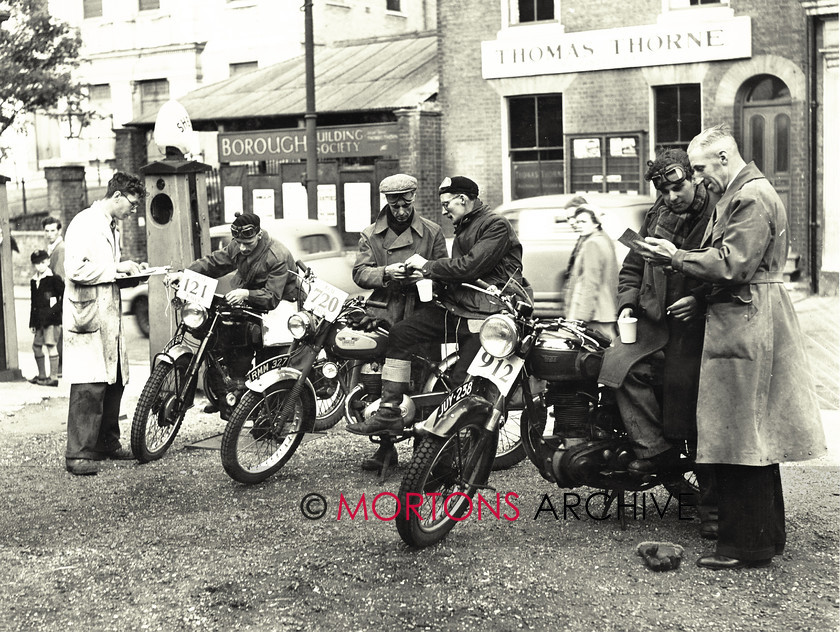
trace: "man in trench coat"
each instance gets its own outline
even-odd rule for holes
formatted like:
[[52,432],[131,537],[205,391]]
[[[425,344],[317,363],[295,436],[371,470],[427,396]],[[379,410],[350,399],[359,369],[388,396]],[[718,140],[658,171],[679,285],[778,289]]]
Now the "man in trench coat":
[[120,445],[119,411],[124,385],[128,380],[129,365],[121,321],[120,291],[116,281],[117,274],[137,274],[142,267],[132,261],[120,261],[119,235],[115,223],[136,211],[146,194],[143,184],[138,178],[118,171],[108,183],[106,196],[75,216],[68,226],[65,237],[65,290],[63,308],[64,350],[66,367],[65,376],[71,382],[67,431],[66,470],[75,475],[97,474],[97,461],[108,459],[129,459],[132,455]]
[[696,462],[713,464],[719,507],[719,533],[715,554],[698,558],[698,566],[714,570],[765,566],[783,552],[786,540],[783,495],[778,463],[816,458],[826,453],[826,443],[796,315],[781,275],[789,251],[787,214],[781,199],[754,163],[745,164],[730,130],[721,125],[706,129],[693,139],[687,151],[696,177],[702,177],[710,191],[722,195],[699,249],[686,251],[665,240],[648,237],[646,258],[713,284],[708,304],[697,408],[698,449]]
[[[353,269],[353,281],[364,289],[373,289],[370,299],[387,303],[387,309],[369,308],[368,313],[375,318],[385,318],[391,325],[411,316],[418,300],[416,281],[423,278],[421,273],[406,270],[405,261],[414,254],[433,260],[446,257],[448,253],[441,226],[420,216],[414,205],[418,183],[414,177],[406,174],[394,174],[383,179],[379,187],[380,193],[385,196],[386,204],[381,210],[375,222],[362,231],[359,241],[359,249]],[[396,451],[390,437],[382,436],[379,448],[373,456],[362,461],[362,470],[379,470],[386,459],[396,467]]]

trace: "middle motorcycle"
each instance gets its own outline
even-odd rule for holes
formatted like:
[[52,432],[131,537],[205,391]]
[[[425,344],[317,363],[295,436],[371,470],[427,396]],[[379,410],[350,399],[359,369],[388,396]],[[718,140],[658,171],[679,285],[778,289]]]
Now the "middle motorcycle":
[[[379,327],[369,332],[359,327],[359,321],[366,315],[365,306],[385,308],[385,304],[357,297],[347,298],[347,294],[316,277],[302,262],[296,263],[303,272],[303,284],[309,286],[309,292],[301,310],[289,319],[289,329],[296,340],[288,356],[271,359],[255,367],[247,376],[247,391],[232,414],[224,432],[221,449],[222,464],[228,475],[240,483],[253,484],[263,481],[283,467],[300,444],[305,433],[323,431],[330,425],[315,419],[315,404],[320,390],[346,393],[343,409],[347,423],[365,419],[377,410],[381,394],[381,371],[388,340],[388,331]],[[405,426],[409,426],[435,410],[456,385],[450,383],[449,374],[458,357],[456,352],[442,354],[442,359],[433,358],[433,354],[415,356],[411,395],[405,396],[401,408]],[[524,458],[523,449],[505,444],[500,465],[508,467],[511,452]],[[508,426],[516,426],[518,440],[518,420],[513,412]],[[406,439],[412,432],[406,429]]]
[[[483,291],[503,302],[505,310],[486,319],[479,330],[482,347],[467,371],[473,377],[458,388],[454,397],[448,398],[431,418],[416,429],[424,437],[413,456],[398,493],[399,506],[395,524],[402,539],[410,546],[420,548],[440,542],[457,523],[467,518],[473,510],[473,497],[480,489],[493,491],[488,482],[498,438],[499,424],[512,400],[521,399],[526,406],[520,421],[525,452],[544,478],[564,489],[585,486],[606,490],[605,515],[613,501],[627,491],[643,491],[662,483],[674,496],[698,493],[689,446],[683,446],[682,467],[664,477],[657,474],[640,475],[627,469],[634,457],[633,444],[624,427],[612,391],[598,384],[603,354],[611,342],[578,321],[534,319],[533,305],[483,283],[474,290]],[[544,434],[545,406],[553,406],[554,426],[550,435]]]

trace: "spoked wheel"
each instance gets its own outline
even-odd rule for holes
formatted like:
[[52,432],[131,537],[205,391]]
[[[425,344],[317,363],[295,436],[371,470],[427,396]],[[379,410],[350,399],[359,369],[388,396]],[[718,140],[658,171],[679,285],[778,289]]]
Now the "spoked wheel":
[[221,447],[221,458],[224,469],[231,478],[244,484],[255,484],[263,481],[283,467],[293,454],[302,441],[304,421],[308,412],[314,408],[310,393],[305,388],[292,404],[291,413],[285,421],[280,419],[281,412],[291,394],[294,381],[288,381],[273,385],[263,393],[247,391],[234,410],[224,430]]
[[485,484],[490,472],[495,453],[495,444],[499,435],[488,435],[481,424],[477,421],[467,423],[447,439],[431,435],[425,437],[417,448],[399,491],[400,510],[395,520],[400,537],[411,547],[423,548],[440,542],[460,520],[466,518],[472,508],[472,498],[479,487]]
[[[499,429],[499,440],[495,458],[492,468],[494,472],[510,468],[526,458],[526,453],[521,438],[521,425],[523,420],[527,420],[528,414],[527,409],[521,408],[508,410],[505,418]],[[545,427],[547,416],[545,407],[540,400],[535,399],[535,405],[540,416],[533,425],[541,434]]]
[[[143,389],[134,414],[131,431],[131,450],[136,459],[142,463],[160,459],[173,442],[180,428],[185,413],[179,409],[176,386],[183,388],[182,382],[186,367],[160,362],[153,370]],[[179,375],[176,383],[176,371]]]
[[[327,360],[319,360],[312,367],[310,378],[316,394],[316,416],[314,426],[314,431],[325,431],[336,425],[344,415],[344,406],[347,393],[346,387],[347,371],[351,361],[334,362]],[[336,368],[338,374],[331,378],[324,374],[326,364]]]

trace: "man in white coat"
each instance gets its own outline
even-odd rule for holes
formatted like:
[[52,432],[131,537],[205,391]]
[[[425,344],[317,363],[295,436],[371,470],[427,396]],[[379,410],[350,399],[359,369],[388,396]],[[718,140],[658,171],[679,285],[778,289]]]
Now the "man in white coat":
[[97,461],[108,459],[131,459],[131,453],[120,445],[119,411],[124,385],[128,380],[128,359],[121,322],[120,290],[116,282],[117,274],[137,274],[142,267],[133,261],[121,261],[117,222],[134,213],[146,194],[143,184],[138,178],[118,171],[109,182],[105,198],[95,202],[72,219],[65,234],[65,275],[66,285],[63,308],[65,374],[71,384],[67,430],[66,470],[74,475],[89,475],[98,473]]

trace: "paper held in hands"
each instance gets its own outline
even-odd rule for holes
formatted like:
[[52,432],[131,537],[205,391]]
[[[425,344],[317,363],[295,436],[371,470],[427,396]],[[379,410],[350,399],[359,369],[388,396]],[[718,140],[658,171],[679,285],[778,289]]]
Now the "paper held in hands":
[[121,273],[117,274],[116,279],[117,285],[122,289],[133,287],[137,285],[141,282],[147,281],[151,276],[165,274],[171,269],[170,266],[147,267],[134,275],[129,275]]
[[618,242],[637,253],[649,252],[648,250],[640,246],[646,245],[645,239],[640,234],[629,228],[624,231],[624,233],[618,238]]

